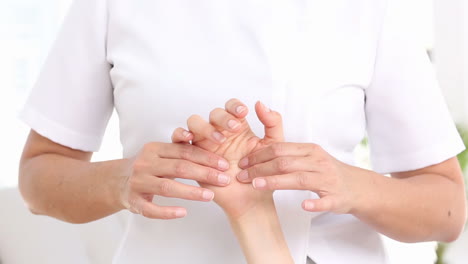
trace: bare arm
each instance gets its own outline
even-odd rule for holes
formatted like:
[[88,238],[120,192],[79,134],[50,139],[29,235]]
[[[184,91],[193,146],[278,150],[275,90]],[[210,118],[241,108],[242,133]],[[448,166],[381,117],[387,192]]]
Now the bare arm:
[[373,172],[359,169],[353,169],[363,184],[363,195],[360,197],[368,202],[362,200],[353,212],[357,217],[373,226],[380,232],[397,240],[408,242],[429,241],[435,240],[449,242],[454,241],[460,234],[464,226],[466,218],[466,209],[463,177],[457,159],[452,158],[444,162],[415,171],[396,173],[392,174],[392,178],[384,177]]
[[95,163],[90,162],[92,153],[74,150],[53,142],[31,130],[24,149],[20,164],[19,183],[20,190],[32,213],[48,215],[71,223],[82,223],[92,221],[114,213],[122,209],[118,204],[117,190],[123,177],[122,172],[128,161],[123,160]]
[[[19,177],[19,188],[30,209],[33,213],[51,216],[72,223],[84,223],[99,219],[123,209],[128,209],[135,213],[140,213],[149,218],[168,219],[184,217],[186,213],[185,208],[175,207],[162,207],[152,203],[152,197],[156,195],[201,201],[211,201],[213,195],[211,191],[203,188],[181,184],[169,178],[177,177],[190,178],[223,187],[229,183],[220,181],[222,174],[221,169],[225,170],[227,165],[225,160],[213,154],[192,146],[181,147],[174,144],[158,143],[148,143],[137,156],[131,159],[124,159],[101,162],[90,162],[92,153],[74,150],[53,142],[32,130],[25,145],[20,164]],[[180,168],[191,168],[192,173],[188,174]]]
[[370,225],[383,234],[400,241],[409,242],[430,241],[434,240],[450,242],[456,239],[463,229],[466,218],[465,192],[461,169],[455,157],[441,163],[418,170],[398,173],[394,173],[392,178],[367,170],[348,165],[338,161],[320,147],[314,144],[294,143],[278,143],[248,156],[239,163],[245,170],[237,176],[244,182],[249,182],[253,180],[253,185],[256,189],[269,190],[290,189],[309,190],[318,194],[321,199],[304,201],[302,206],[305,210],[313,212],[324,211],[331,211],[337,213],[351,213]]

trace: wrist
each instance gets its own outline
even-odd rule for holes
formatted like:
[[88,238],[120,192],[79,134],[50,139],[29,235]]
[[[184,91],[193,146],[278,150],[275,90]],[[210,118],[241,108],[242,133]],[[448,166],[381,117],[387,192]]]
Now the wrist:
[[126,200],[128,195],[127,184],[129,177],[130,179],[131,172],[132,160],[128,159],[119,159],[105,162],[107,166],[106,171],[111,175],[108,179],[106,186],[107,191],[108,203],[109,208],[113,208],[113,210],[118,211],[122,210],[127,208],[124,203]]
[[254,264],[259,263],[293,263],[282,230],[274,203],[272,198],[258,205],[239,217],[229,217],[232,228],[241,246],[248,263]]
[[379,197],[378,193],[382,190],[378,188],[378,183],[383,176],[384,176],[372,171],[357,167],[349,166],[349,170],[350,182],[352,182],[351,189],[352,197],[349,199],[351,203],[349,213],[359,218],[361,216],[367,212],[372,211],[374,204],[378,201]]

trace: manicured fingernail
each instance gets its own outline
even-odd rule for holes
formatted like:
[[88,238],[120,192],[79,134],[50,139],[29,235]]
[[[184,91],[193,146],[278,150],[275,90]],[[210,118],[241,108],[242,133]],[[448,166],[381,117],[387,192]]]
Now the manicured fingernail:
[[243,168],[247,167],[249,162],[248,158],[244,158],[240,160],[239,165],[242,169]]
[[264,188],[266,185],[266,181],[263,179],[257,178],[259,179],[255,179],[253,182],[253,186],[255,189]]
[[214,198],[214,192],[208,190],[204,190],[202,194],[202,198],[205,200],[210,201]]
[[229,184],[230,180],[230,177],[227,175],[223,174],[219,174],[218,177],[218,182],[221,184]]
[[229,120],[228,123],[228,127],[231,129],[237,129],[240,125],[241,124],[237,121],[233,120]]
[[236,109],[236,113],[239,114],[243,113],[246,109],[246,107],[242,106],[238,106]]
[[226,160],[222,160],[222,159],[218,161],[218,168],[224,170],[228,169],[229,168],[229,164]]
[[218,132],[214,132],[213,134],[213,138],[217,141],[221,143],[223,143],[226,139],[223,134],[222,134]]
[[312,211],[313,210],[315,206],[313,202],[311,201],[304,201],[304,209],[310,211]]
[[260,103],[266,112],[271,112],[271,109],[266,106],[265,107],[265,103],[264,105],[261,101]]
[[245,171],[242,171],[239,173],[237,179],[238,177],[239,181],[245,181],[247,180],[249,176],[248,175],[248,171],[244,170]]
[[191,133],[187,131],[183,131],[182,134],[184,138],[188,138],[191,134]]
[[181,209],[180,209],[176,211],[175,214],[176,217],[179,218],[185,217],[187,213],[186,212],[185,210]]

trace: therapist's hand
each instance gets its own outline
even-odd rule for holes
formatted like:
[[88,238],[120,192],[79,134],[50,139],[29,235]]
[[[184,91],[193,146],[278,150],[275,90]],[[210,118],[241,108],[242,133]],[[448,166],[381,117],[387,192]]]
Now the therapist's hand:
[[237,164],[241,158],[253,152],[263,148],[274,142],[282,141],[283,137],[282,122],[279,113],[271,111],[260,103],[256,103],[256,111],[259,118],[265,127],[265,136],[262,140],[254,134],[245,118],[248,112],[247,107],[235,98],[226,103],[224,110],[220,108],[213,110],[210,114],[210,122],[206,121],[199,116],[195,115],[188,119],[188,127],[191,134],[187,136],[187,131],[181,128],[175,130],[173,136],[173,142],[187,143],[192,139],[192,144],[206,150],[214,153],[227,159],[231,164],[230,169],[225,173],[231,176],[231,184],[226,187],[218,187],[205,184],[200,182],[201,186],[212,190],[215,194],[214,201],[219,204],[230,218],[236,218],[241,216],[251,209],[269,203],[268,207],[273,207],[272,191],[262,191],[254,190],[250,184],[243,184],[238,182],[234,177],[241,171]]
[[275,143],[257,152],[248,155],[239,162],[239,166],[244,170],[237,175],[238,180],[245,183],[251,182],[255,189],[260,190],[307,190],[312,191],[318,194],[321,199],[309,200],[305,200],[302,204],[303,209],[310,212],[329,211],[336,213],[350,213],[354,207],[354,203],[357,199],[359,194],[358,180],[354,178],[355,173],[351,173],[353,167],[339,161],[333,157],[319,146],[315,144],[297,143]]
[[123,207],[134,213],[140,214],[148,218],[161,219],[171,219],[184,217],[187,213],[185,208],[180,207],[160,206],[152,202],[154,195],[160,196],[206,202],[211,201],[214,195],[213,191],[206,188],[184,184],[174,180],[174,178],[179,178],[195,180],[202,183],[217,186],[224,186],[228,185],[230,181],[230,177],[223,172],[229,168],[229,164],[225,159],[220,156],[196,146],[170,143],[164,143],[154,142],[146,144],[134,158],[128,160],[128,165],[121,185],[120,198]]

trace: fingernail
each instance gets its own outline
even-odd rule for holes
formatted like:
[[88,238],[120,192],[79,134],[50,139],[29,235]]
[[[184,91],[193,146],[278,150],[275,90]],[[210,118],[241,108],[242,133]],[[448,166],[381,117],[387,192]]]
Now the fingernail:
[[228,123],[228,127],[232,129],[235,129],[239,127],[240,125],[241,124],[237,121],[233,120],[229,120]]
[[265,107],[265,103],[264,105],[261,101],[260,103],[266,112],[271,112],[271,109],[266,106]]
[[222,159],[218,161],[218,168],[224,170],[228,169],[229,167],[229,163],[225,160]]
[[208,190],[204,190],[202,194],[202,198],[205,200],[210,201],[214,198],[214,192]]
[[239,114],[243,113],[246,109],[246,107],[242,106],[238,106],[236,109],[236,113]]
[[214,132],[213,134],[213,138],[217,141],[223,143],[226,139],[223,134],[222,134],[218,132]]
[[248,158],[244,158],[240,160],[239,165],[242,169],[243,168],[247,167],[249,162]]
[[190,135],[191,134],[187,131],[183,131],[182,134],[184,138],[188,138]]
[[181,218],[186,216],[186,211],[182,209],[180,209],[175,212],[175,216],[178,218]]
[[239,181],[246,181],[248,178],[248,171],[244,170],[245,171],[242,171],[239,173],[237,179],[238,177]]
[[230,177],[227,175],[223,174],[219,174],[218,177],[218,182],[221,184],[229,184],[230,180]]
[[263,179],[262,179],[258,178],[260,179],[256,179],[253,181],[253,185],[255,189],[264,188],[266,185],[266,181]]

